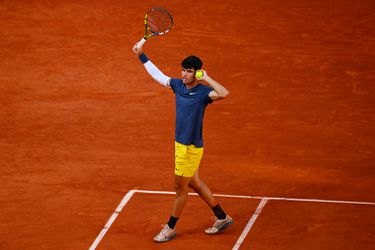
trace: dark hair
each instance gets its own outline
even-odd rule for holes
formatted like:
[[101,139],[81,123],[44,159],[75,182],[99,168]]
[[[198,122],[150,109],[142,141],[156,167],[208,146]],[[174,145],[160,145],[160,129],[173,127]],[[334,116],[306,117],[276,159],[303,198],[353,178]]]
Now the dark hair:
[[194,70],[198,70],[202,68],[203,63],[200,58],[197,57],[193,55],[191,56],[189,56],[186,58],[181,62],[181,66],[186,69],[193,68]]

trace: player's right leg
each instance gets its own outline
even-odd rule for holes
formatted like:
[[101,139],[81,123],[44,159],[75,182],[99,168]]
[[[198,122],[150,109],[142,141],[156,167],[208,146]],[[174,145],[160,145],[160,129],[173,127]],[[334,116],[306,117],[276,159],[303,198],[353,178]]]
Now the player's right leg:
[[187,202],[188,196],[189,187],[188,186],[192,177],[186,177],[175,175],[175,181],[176,195],[171,215],[169,220],[167,224],[163,226],[163,228],[154,238],[154,242],[166,242],[174,238],[176,235],[175,224],[176,226],[177,221],[181,215],[184,208]]
[[184,145],[175,141],[175,154],[176,158],[175,167],[175,179],[176,197],[173,206],[172,212],[168,222],[163,228],[159,234],[154,237],[154,241],[159,242],[165,242],[170,240],[174,238],[176,234],[175,226],[187,202],[188,197],[189,185],[193,176],[196,171],[198,167],[203,154],[203,148],[197,148],[193,145]]

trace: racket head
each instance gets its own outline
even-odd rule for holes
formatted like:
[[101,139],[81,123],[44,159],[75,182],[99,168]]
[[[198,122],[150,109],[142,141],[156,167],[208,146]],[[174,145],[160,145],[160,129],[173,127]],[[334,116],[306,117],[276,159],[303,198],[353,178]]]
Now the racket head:
[[[146,13],[144,21],[146,29],[145,39],[146,39],[152,36],[165,34],[170,31],[173,25],[173,18],[171,14],[166,10],[162,8],[153,8]],[[149,34],[146,33],[150,32]]]

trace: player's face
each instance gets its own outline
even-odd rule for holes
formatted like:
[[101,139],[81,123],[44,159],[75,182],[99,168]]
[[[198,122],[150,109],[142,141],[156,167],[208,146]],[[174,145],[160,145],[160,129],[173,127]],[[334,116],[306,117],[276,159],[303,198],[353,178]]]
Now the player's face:
[[182,80],[184,84],[190,84],[194,82],[195,80],[195,70],[193,68],[185,69],[187,68],[182,68]]

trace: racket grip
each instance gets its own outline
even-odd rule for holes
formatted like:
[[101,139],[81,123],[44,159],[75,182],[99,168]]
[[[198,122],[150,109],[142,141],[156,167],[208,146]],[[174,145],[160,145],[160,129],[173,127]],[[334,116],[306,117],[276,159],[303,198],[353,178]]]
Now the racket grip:
[[137,45],[138,50],[139,49],[142,48],[142,47],[147,40],[143,38],[142,38]]

